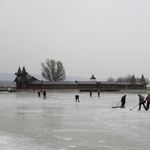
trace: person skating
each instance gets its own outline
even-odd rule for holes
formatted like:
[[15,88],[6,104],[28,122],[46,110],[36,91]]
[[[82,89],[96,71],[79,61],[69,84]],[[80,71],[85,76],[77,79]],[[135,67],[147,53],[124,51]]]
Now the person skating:
[[125,107],[126,99],[126,95],[124,95],[121,99],[121,108],[124,108]]
[[141,110],[141,105],[143,105],[146,111],[146,108],[144,104],[145,102],[144,97],[142,95],[138,94],[139,98],[139,109],[137,110]]
[[150,93],[148,93],[148,95],[145,100],[146,102],[147,100],[147,104],[146,109],[148,111],[149,110],[150,98]]

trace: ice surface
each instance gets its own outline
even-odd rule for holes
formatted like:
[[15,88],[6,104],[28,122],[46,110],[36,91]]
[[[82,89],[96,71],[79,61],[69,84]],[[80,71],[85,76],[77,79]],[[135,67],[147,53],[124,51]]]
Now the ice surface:
[[[143,109],[137,112],[138,106],[135,109],[131,110],[138,102],[137,92],[130,93],[132,92],[125,93],[121,92],[101,92],[100,98],[95,91],[91,98],[88,92],[80,92],[76,90],[58,90],[56,91],[52,90],[47,92],[47,99],[43,101],[42,97],[38,98],[37,92],[29,91],[31,92],[17,92],[13,93],[5,92],[0,92],[0,150],[71,150],[150,150],[150,145],[149,141],[150,133],[150,112]],[[112,108],[112,102],[120,102],[121,97],[126,93],[127,98],[126,108],[122,109],[118,108]],[[80,102],[75,102],[75,96],[77,93],[80,97]],[[147,92],[142,93],[146,98]]]

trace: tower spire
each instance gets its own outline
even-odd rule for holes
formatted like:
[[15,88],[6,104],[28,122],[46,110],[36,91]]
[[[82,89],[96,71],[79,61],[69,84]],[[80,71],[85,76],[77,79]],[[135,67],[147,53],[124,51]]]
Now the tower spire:
[[22,74],[28,74],[26,71],[25,67],[23,65]]
[[21,70],[19,66],[17,73],[16,71],[15,75],[21,75]]
[[142,73],[141,80],[141,81],[145,81],[144,75]]

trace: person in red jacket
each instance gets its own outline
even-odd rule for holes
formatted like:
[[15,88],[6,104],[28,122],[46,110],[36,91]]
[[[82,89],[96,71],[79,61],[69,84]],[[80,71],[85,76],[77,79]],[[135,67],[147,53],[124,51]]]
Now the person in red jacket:
[[90,97],[92,97],[92,89],[90,89]]
[[150,100],[150,94],[148,92],[148,95],[145,100],[146,102],[147,100],[147,105],[146,110],[149,110]]

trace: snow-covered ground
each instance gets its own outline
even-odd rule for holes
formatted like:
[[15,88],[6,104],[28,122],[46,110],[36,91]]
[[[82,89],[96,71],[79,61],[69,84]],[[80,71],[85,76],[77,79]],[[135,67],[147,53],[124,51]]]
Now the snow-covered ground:
[[[8,93],[10,92],[0,92],[0,150],[150,150],[150,111],[145,111],[142,107],[142,111],[138,111],[138,105],[135,109],[131,110],[138,102],[138,92],[101,92],[100,98],[95,91],[91,98],[88,92],[80,92],[76,90],[60,90],[47,91],[47,99],[45,100],[37,96],[37,91]],[[118,108],[112,108],[112,102],[118,102],[125,93],[127,96],[126,108],[122,109]],[[75,96],[77,93],[80,97],[80,102],[75,102]],[[139,93],[146,97],[148,92]]]

